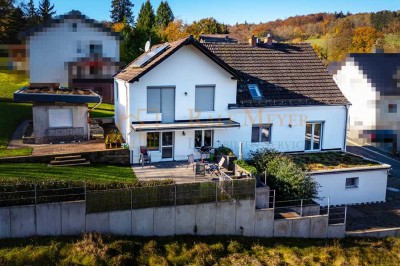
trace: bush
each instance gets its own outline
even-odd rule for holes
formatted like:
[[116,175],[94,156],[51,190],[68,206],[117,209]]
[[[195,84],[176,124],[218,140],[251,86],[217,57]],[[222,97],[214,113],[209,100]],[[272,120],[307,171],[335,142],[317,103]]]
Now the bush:
[[273,150],[264,149],[260,149],[251,153],[251,162],[256,168],[259,173],[267,171],[267,182],[271,189],[276,190],[276,200],[282,200],[307,199],[311,199],[316,197],[318,193],[318,185],[311,176],[298,165],[289,157],[281,153],[279,153]]
[[249,173],[253,175],[253,176],[257,175],[258,171],[257,171],[256,167],[253,166],[247,163],[246,161],[242,160],[236,160],[233,162],[245,170]]
[[218,148],[215,151],[215,155],[222,155],[231,156],[235,156],[235,155],[232,150],[232,149],[223,146]]

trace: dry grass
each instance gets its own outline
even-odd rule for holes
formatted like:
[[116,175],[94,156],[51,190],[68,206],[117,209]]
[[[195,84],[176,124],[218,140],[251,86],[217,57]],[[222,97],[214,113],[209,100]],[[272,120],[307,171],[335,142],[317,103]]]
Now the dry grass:
[[227,237],[198,237],[150,238],[114,238],[97,234],[90,234],[77,238],[40,238],[17,240],[0,240],[0,265],[7,265],[240,265],[336,265],[400,265],[400,238],[376,239],[355,239],[333,240],[301,239],[278,239]]

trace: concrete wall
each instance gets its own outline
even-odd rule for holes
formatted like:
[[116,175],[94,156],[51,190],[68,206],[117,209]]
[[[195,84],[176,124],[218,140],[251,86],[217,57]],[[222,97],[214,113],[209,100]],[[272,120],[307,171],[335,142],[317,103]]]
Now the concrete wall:
[[190,235],[237,235],[263,237],[282,237],[321,238],[332,237],[339,238],[344,237],[345,229],[344,225],[334,226],[328,225],[328,216],[316,216],[287,219],[274,220],[274,209],[255,210],[255,200],[241,200],[237,201],[165,207],[128,210],[86,214],[85,202],[55,203],[30,206],[0,208],[0,238],[14,238],[36,236],[57,236],[78,235],[84,232],[97,232],[116,235],[157,236]]
[[[387,174],[387,169],[379,169],[377,170],[369,170],[347,171],[332,173],[316,174],[312,174],[312,176],[316,182],[320,185],[318,193],[318,198],[325,198],[322,200],[315,199],[320,205],[325,206],[328,204],[327,200],[328,196],[330,200],[330,205],[352,204],[376,202],[382,202],[386,200]],[[359,177],[358,188],[345,188],[346,178],[350,178],[353,177]]]
[[377,229],[373,229],[354,231],[346,231],[346,237],[362,237],[377,238],[396,237],[400,237],[400,228],[398,227],[396,228],[391,228]]

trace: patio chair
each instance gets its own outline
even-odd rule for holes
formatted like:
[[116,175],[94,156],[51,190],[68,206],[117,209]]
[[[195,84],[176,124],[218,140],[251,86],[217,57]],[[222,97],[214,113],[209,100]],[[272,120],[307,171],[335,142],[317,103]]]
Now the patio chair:
[[143,146],[140,146],[140,154],[139,163],[143,164],[142,165],[142,169],[145,163],[150,164],[151,164],[151,156],[148,152],[147,148]]
[[219,175],[220,173],[220,169],[224,168],[223,167],[224,161],[225,163],[225,159],[226,158],[222,157],[219,162],[218,164],[210,164],[208,169],[208,173],[212,176],[215,172],[216,175]]
[[188,157],[188,160],[187,169],[191,164],[193,168],[193,172],[194,170],[195,166],[195,162],[194,155],[192,154],[190,154],[186,157]]

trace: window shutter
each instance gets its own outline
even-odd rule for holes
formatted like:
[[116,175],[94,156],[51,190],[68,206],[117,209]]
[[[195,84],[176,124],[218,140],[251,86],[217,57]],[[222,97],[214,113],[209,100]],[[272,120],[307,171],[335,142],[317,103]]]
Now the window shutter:
[[195,90],[195,110],[196,112],[203,111],[214,111],[214,103],[215,87],[209,86],[197,86]]
[[147,91],[147,113],[161,113],[161,92],[160,88],[148,88]]

